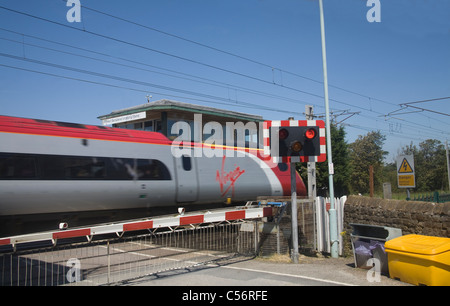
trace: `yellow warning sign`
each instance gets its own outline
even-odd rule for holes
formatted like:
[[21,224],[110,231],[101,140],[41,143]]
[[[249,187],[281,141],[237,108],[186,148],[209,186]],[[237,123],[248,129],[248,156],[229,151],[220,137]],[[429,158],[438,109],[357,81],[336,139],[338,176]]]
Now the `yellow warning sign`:
[[398,179],[398,187],[401,188],[415,188],[415,176],[414,163],[414,159],[413,155],[402,155],[397,157],[397,167],[398,171],[397,175]]
[[414,187],[415,185],[415,179],[414,175],[399,175],[398,178],[398,186],[401,187]]
[[406,158],[403,158],[403,160],[398,170],[398,173],[412,173],[414,172],[411,166],[408,162]]

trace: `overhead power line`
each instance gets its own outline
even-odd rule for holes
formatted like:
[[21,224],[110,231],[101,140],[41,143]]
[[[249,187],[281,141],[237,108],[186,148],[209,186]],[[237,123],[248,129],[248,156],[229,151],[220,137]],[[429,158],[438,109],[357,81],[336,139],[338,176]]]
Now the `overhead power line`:
[[[323,84],[323,81],[316,80],[312,78],[279,68],[273,66],[250,58],[215,47],[184,37],[146,25],[121,17],[83,5],[83,8],[102,15],[149,30],[174,38],[208,49],[224,54],[243,60],[271,69],[272,71],[277,70],[284,73],[310,81],[321,84]],[[397,104],[376,98],[360,93],[337,86],[329,84],[330,87],[355,95],[368,99],[370,103],[373,100],[394,106]],[[411,103],[417,103],[433,101],[450,98],[449,96],[445,98],[433,99],[414,102]],[[332,99],[329,99],[332,101],[366,110],[367,109],[356,106]],[[443,115],[449,115],[443,113],[430,110],[422,109],[420,107],[420,111],[428,111]],[[63,2],[67,2],[67,0],[62,0]],[[369,111],[372,111],[371,106]],[[279,85],[274,83],[275,85]]]
[[[0,56],[41,65],[89,75],[133,84],[147,87],[151,87],[159,89],[186,94],[197,97],[203,98],[204,99],[184,97],[177,95],[156,92],[152,90],[153,93],[179,98],[188,99],[214,104],[218,104],[230,106],[230,102],[235,102],[224,98],[220,97],[172,87],[136,80],[130,79],[109,74],[106,74],[58,64],[38,60],[30,58],[25,58],[9,54],[0,53]],[[69,77],[50,73],[17,67],[2,65],[3,66],[20,70],[58,77],[73,80],[94,84],[148,93],[150,90],[141,90],[133,88],[95,81],[78,78]],[[304,114],[298,112],[279,109],[263,106],[248,102],[236,100],[237,104],[233,104],[233,106],[271,111],[275,112],[293,114],[300,116]],[[431,129],[430,127],[423,126],[426,128]],[[372,119],[372,118],[366,116],[367,118]]]
[[[2,6],[0,6],[0,9],[2,9],[18,14],[32,18],[46,22],[88,34],[113,41],[156,53],[203,66],[220,71],[236,75],[242,77],[261,82],[267,84],[274,85],[297,92],[301,93],[321,99],[323,98],[323,96],[306,91],[291,87],[278,84],[256,77],[247,74],[234,71],[224,68],[202,62],[177,55],[145,46],[110,36],[95,32],[84,29],[77,28],[63,23],[57,22],[52,20],[16,10]],[[345,102],[333,100],[338,103],[346,104]]]
[[78,57],[101,62],[139,70],[185,80],[191,81],[227,89],[231,89],[246,93],[273,98],[286,101],[293,103],[310,104],[316,107],[323,107],[313,103],[300,100],[300,99],[291,98],[267,92],[265,92],[223,82],[177,71],[153,65],[146,64],[146,63],[112,55],[68,44],[62,43],[36,36],[9,30],[0,27],[1,30],[20,35],[23,37],[27,37],[71,48],[85,52],[91,53],[109,58],[116,59],[127,62],[157,69],[171,73],[168,73],[152,70],[143,67],[139,67],[98,58],[74,53],[29,43],[0,37],[0,39],[19,44],[33,47]]
[[443,97],[439,98],[436,98],[424,100],[410,102],[402,103],[401,102],[400,106],[405,105],[416,104],[418,103],[431,102],[443,100],[450,99],[450,97]]
[[[279,84],[246,74],[234,71],[216,66],[180,56],[145,46],[106,35],[84,29],[77,28],[66,24],[61,23],[41,17],[2,6],[0,8],[8,11],[22,15],[39,20],[67,28],[99,37],[128,45],[139,48],[149,51],[168,56],[203,66],[214,69],[224,72],[236,75],[256,81],[276,86],[296,92],[308,95],[320,99],[324,99],[323,95],[317,94],[296,88]],[[334,102],[353,107],[373,112],[382,115],[382,113],[373,111],[371,109],[352,104],[342,101],[330,98],[329,100]]]
[[[178,35],[174,34],[140,23],[102,11],[83,5],[83,8],[90,11],[127,23],[149,30],[174,38],[199,46],[246,61],[268,68],[272,70],[277,70],[281,72],[313,82],[320,84],[323,84],[323,81],[317,80],[300,74],[276,67],[272,65],[234,53],[215,47]],[[329,84],[329,87],[335,88],[345,92],[369,99],[392,105],[396,104],[380,99],[376,98],[360,93],[340,87],[335,85]],[[67,3],[67,0],[62,0],[62,1]]]
[[[30,69],[14,66],[2,64],[0,62],[0,67],[3,67],[17,70],[39,74],[76,81],[90,84],[97,85],[105,86],[114,88],[128,90],[137,92],[148,93],[148,90],[134,88],[113,84],[95,81],[79,78],[71,77],[53,73],[46,72]],[[208,100],[176,95],[151,91],[152,93],[176,98],[185,99],[203,102],[209,104],[229,105],[229,103]],[[265,109],[267,107],[263,107],[255,105],[248,105],[240,104],[235,106],[243,108]],[[278,109],[273,109],[269,108],[266,110],[272,111],[290,114],[301,114],[296,112],[285,111]]]
[[[436,98],[417,101],[402,103],[398,105],[402,108],[390,112],[384,117],[388,116],[392,117],[392,115],[400,115],[409,114],[413,113],[424,112],[424,111],[433,113],[446,116],[450,116],[450,114],[437,111],[416,106],[412,106],[411,104],[440,101],[450,99],[450,97],[442,97],[440,98]],[[412,108],[416,110],[410,111],[404,111],[408,109],[408,108]]]
[[[450,114],[436,111],[434,110],[427,109],[415,106],[405,104],[406,109],[407,108],[411,108],[418,109],[420,111],[425,111],[438,114],[446,116],[450,116]],[[404,114],[406,113],[401,113]]]
[[[229,105],[231,101],[229,99],[211,95],[162,85],[141,81],[126,78],[113,75],[96,72],[68,66],[52,63],[42,61],[29,58],[18,57],[10,54],[0,53],[0,56],[4,57],[28,62],[60,69],[89,75],[97,77],[105,78],[122,82],[132,83],[133,84],[181,93],[204,98],[211,99],[209,100],[201,100],[210,103],[214,103],[212,100],[223,101],[222,104]],[[248,107],[265,110],[293,114],[302,115],[302,113],[291,111],[285,111],[278,109],[243,101],[237,100],[235,106]],[[22,69],[17,67],[1,65],[7,67],[14,68],[26,71],[62,77],[59,75],[36,71],[37,70]],[[63,77],[65,78],[80,81],[81,79],[77,78]],[[104,85],[106,83],[95,82],[89,82],[97,84]],[[163,95],[171,96],[170,94],[156,93]],[[127,87],[115,86],[119,88],[125,88]],[[144,92],[148,93],[149,89]],[[106,86],[110,86],[107,83]]]
[[[80,29],[72,26],[22,12],[0,6],[0,8],[12,12],[61,26],[106,39],[108,39],[119,43],[123,43],[128,45],[175,58],[187,61],[225,72],[230,73],[258,81],[268,84],[278,86],[286,89],[305,94],[322,99],[324,96],[286,86],[269,81],[246,74],[230,70],[194,60],[159,50],[140,45],[120,39],[84,29]],[[286,71],[281,69],[275,68],[271,66],[242,56],[236,55],[236,57],[247,60],[281,71],[320,83],[322,82]],[[331,86],[336,88],[371,100],[375,100],[392,105],[397,105],[390,102],[385,101],[352,91],[347,90],[336,86]],[[369,108],[370,109],[355,105],[346,102],[333,99],[329,99],[332,101],[371,112],[377,114],[382,114]],[[209,46],[187,39],[185,39],[180,36],[179,38],[189,42],[196,43],[201,46],[209,47]],[[211,49],[224,53],[235,56],[235,54],[221,50],[217,48],[211,47]],[[155,29],[151,30],[156,30],[171,36],[178,38],[177,36],[166,32]],[[105,15],[109,15],[120,20],[123,18],[104,13]],[[225,98],[211,96],[212,99],[218,98],[223,100]],[[410,123],[418,126],[417,122],[410,122]],[[255,108],[262,109],[261,105]],[[276,109],[270,109],[272,111],[277,111]],[[229,103],[229,99],[225,99]],[[256,107],[254,105],[248,107]],[[247,107],[242,104],[242,107]],[[404,122],[409,122],[409,121],[404,120]],[[207,103],[214,103],[210,101]],[[139,24],[135,25],[144,26]]]
[[[52,73],[30,69],[15,66],[0,64],[0,67],[3,67],[17,70],[39,74],[54,77],[75,81],[96,85],[104,86],[113,88],[120,89],[128,90],[137,92],[148,93],[149,91],[145,89],[141,89],[124,86],[115,84],[107,83],[80,78],[61,75],[61,74]],[[230,103],[209,100],[176,95],[168,93],[157,92],[152,90],[151,92],[155,94],[163,95],[172,97],[177,98],[198,101],[209,104],[220,105],[230,105]],[[272,111],[289,114],[295,114],[299,115],[301,114],[289,111],[284,111],[281,109],[275,109],[253,104],[248,103],[244,104],[233,105],[241,108],[264,109]],[[367,131],[371,131],[375,130],[372,127],[343,123],[343,125]],[[405,134],[400,132],[395,132],[384,130],[384,131],[392,136],[405,138]],[[422,141],[428,138],[421,138],[413,137],[409,134],[409,138]],[[369,119],[373,119],[374,118],[364,116]]]

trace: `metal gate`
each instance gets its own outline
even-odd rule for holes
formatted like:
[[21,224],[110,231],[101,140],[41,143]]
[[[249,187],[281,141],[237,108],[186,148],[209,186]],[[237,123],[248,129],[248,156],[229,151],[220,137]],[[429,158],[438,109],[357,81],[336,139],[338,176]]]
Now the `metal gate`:
[[[317,197],[315,201],[298,197],[297,202],[297,210],[298,238],[299,252],[305,254],[309,254],[317,252],[322,253],[329,253],[331,249],[331,241],[329,233],[329,221],[328,208],[329,198]],[[261,229],[260,248],[260,255],[265,256],[269,256],[275,253],[284,254],[291,251],[292,246],[291,233],[292,229],[291,218],[290,198],[284,197],[279,197],[273,200],[285,201],[288,204],[282,207],[278,214],[274,217],[273,222],[265,223]],[[335,202],[338,220],[337,226],[339,233],[343,232],[343,225],[344,207],[347,196],[339,198],[335,198]],[[339,234],[339,255],[343,255],[343,237]]]
[[238,221],[218,224],[193,225],[183,228],[174,229],[168,228],[139,236],[125,237],[51,247],[0,254],[0,286],[47,286],[70,285],[103,285],[120,284],[129,280],[170,270],[185,269],[190,267],[212,263],[218,263],[236,256],[255,256],[258,245],[257,221]]

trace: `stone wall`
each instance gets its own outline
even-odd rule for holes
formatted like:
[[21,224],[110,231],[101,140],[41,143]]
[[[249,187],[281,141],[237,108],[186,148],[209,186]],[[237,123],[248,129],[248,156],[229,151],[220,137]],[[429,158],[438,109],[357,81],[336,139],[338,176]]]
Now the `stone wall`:
[[408,234],[415,234],[431,236],[450,237],[450,202],[444,203],[436,203],[413,201],[389,200],[357,196],[349,196],[345,204],[344,211],[345,245],[346,253],[348,253],[351,230],[350,223],[379,225],[398,228],[402,229],[403,235]]
[[436,203],[413,201],[390,200],[380,199],[358,196],[349,196],[345,204],[344,213],[344,225],[346,229],[350,229],[349,223],[353,223],[370,224],[401,228],[404,234],[415,234],[445,237],[450,237],[450,203]]
[[358,196],[349,196],[345,203],[344,214],[344,225],[347,233],[351,233],[350,223],[355,223],[379,225],[401,228],[404,235],[409,234],[414,234],[430,236],[450,237],[450,203],[436,203],[413,201],[405,201],[380,199]]

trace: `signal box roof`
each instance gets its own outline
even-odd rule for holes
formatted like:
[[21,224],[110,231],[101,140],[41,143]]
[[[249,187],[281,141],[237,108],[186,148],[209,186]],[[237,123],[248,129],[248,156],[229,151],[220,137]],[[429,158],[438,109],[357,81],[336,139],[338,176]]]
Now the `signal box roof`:
[[194,113],[213,116],[213,117],[232,118],[232,121],[240,120],[243,121],[251,121],[260,122],[264,121],[263,117],[261,116],[244,113],[221,109],[205,106],[181,102],[173,101],[164,99],[119,110],[97,117],[101,120],[104,120],[116,117],[123,116],[140,112],[147,112],[149,111],[174,113],[178,113],[182,112],[187,113]]

